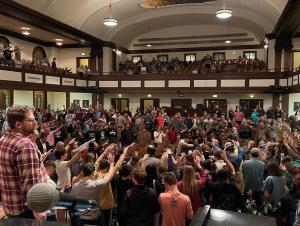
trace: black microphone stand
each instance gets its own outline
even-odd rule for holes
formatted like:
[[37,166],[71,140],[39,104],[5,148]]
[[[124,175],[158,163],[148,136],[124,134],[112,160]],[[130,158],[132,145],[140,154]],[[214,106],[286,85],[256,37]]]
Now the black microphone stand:
[[79,211],[73,208],[71,208],[67,211],[69,212],[70,220],[71,220],[70,222],[70,226],[81,226],[80,221],[80,215],[81,215]]

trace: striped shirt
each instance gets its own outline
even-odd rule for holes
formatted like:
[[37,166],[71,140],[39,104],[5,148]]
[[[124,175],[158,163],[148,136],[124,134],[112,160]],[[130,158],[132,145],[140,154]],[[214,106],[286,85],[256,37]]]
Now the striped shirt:
[[3,206],[5,213],[14,216],[18,215],[27,210],[26,204],[26,195],[28,191],[34,184],[46,182],[47,180],[47,176],[45,168],[42,161],[41,154],[32,141],[21,134],[8,129],[4,136],[0,140],[0,187]]

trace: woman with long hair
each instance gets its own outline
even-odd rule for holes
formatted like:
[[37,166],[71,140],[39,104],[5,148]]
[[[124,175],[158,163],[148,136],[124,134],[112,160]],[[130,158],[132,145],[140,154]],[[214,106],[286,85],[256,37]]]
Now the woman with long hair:
[[193,167],[189,165],[184,166],[183,169],[183,175],[182,179],[183,180],[178,183],[178,187],[179,191],[186,195],[188,195],[191,201],[192,207],[194,214],[197,212],[198,208],[203,206],[200,195],[200,190],[204,185],[206,182],[207,178],[206,174],[204,170],[200,165],[200,160],[199,160],[195,162],[197,163],[196,164],[199,169],[200,175],[200,179],[196,179],[195,171]]
[[273,208],[276,208],[276,205],[285,194],[285,184],[282,172],[278,164],[277,164],[273,162],[269,164],[267,169],[268,169],[270,175],[266,179],[265,185],[263,190],[265,199],[269,201]]

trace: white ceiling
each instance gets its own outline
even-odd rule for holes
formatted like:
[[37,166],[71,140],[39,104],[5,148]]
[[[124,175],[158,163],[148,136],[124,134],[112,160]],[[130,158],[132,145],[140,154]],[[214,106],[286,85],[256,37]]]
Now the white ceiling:
[[[109,0],[17,0],[15,1],[53,18],[97,37],[106,41],[112,41],[129,48],[137,37],[148,36],[145,34],[157,34],[157,31],[177,27],[188,26],[192,27],[199,26],[227,26],[225,23],[215,18],[215,11],[221,8],[224,0],[217,0],[211,3],[201,4],[190,4],[169,6],[155,9],[145,9],[140,6],[141,0],[112,0],[112,11],[113,17],[119,20],[119,25],[114,28],[108,28],[103,25],[103,19],[108,17],[108,8]],[[288,0],[225,0],[226,7],[233,11],[233,17],[230,23],[233,28],[253,34],[257,42],[261,42],[265,34],[272,31],[284,8]],[[219,34],[219,31],[211,29],[211,34]],[[172,36],[181,35],[178,32]],[[188,33],[192,33],[192,31],[184,31]],[[157,35],[152,38],[159,38]]]

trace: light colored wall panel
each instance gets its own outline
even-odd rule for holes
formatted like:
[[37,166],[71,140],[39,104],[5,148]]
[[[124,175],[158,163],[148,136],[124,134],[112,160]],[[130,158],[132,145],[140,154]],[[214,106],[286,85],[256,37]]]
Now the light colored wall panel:
[[221,80],[221,87],[245,87],[245,80],[239,79],[241,80]]
[[92,93],[75,93],[70,92],[70,106],[73,102],[73,100],[79,100],[80,106],[83,106],[83,100],[89,100],[89,105],[93,104],[92,103]]
[[26,72],[25,77],[25,82],[34,83],[43,83],[43,75],[35,74],[29,74],[31,73],[27,74]]
[[275,80],[273,79],[250,79],[249,82],[249,87],[268,87],[272,85],[275,85]]
[[12,81],[16,81],[21,82],[22,80],[22,76],[21,72],[17,72],[11,71],[0,70],[0,80]]
[[107,88],[112,87],[118,87],[118,81],[99,81],[99,87]]
[[299,79],[298,75],[294,75],[296,76],[293,76],[293,85],[298,85]]
[[169,80],[168,83],[168,87],[190,87],[190,80]]
[[279,81],[280,86],[287,86],[287,79],[280,79],[280,83]]
[[67,78],[63,78],[62,81],[62,85],[69,86],[74,86],[75,84],[74,83],[74,79]]
[[288,80],[288,86],[292,86],[292,82],[293,78],[291,77],[289,77]]
[[294,102],[300,102],[300,93],[290,93],[289,96],[289,116],[293,115],[295,114],[294,107]]
[[66,105],[66,93],[64,92],[47,92],[47,103],[50,104],[51,108],[55,110],[58,109],[62,109],[64,105],[65,107]]
[[217,80],[194,80],[194,87],[217,87]]
[[83,87],[87,87],[87,81],[85,80],[81,80],[77,79],[76,82],[76,86]]
[[16,90],[14,90],[14,103],[12,104],[27,105],[32,106],[33,104],[33,91]]
[[144,81],[144,87],[161,87],[159,88],[165,87],[165,81],[161,80],[150,80],[152,81],[148,80],[150,81]]
[[96,81],[88,81],[88,86],[91,87],[96,86]]
[[122,88],[131,87],[141,87],[141,81],[121,81],[121,86]]
[[46,76],[45,79],[46,80],[45,83],[47,84],[56,85],[60,85],[60,77],[48,76]]

